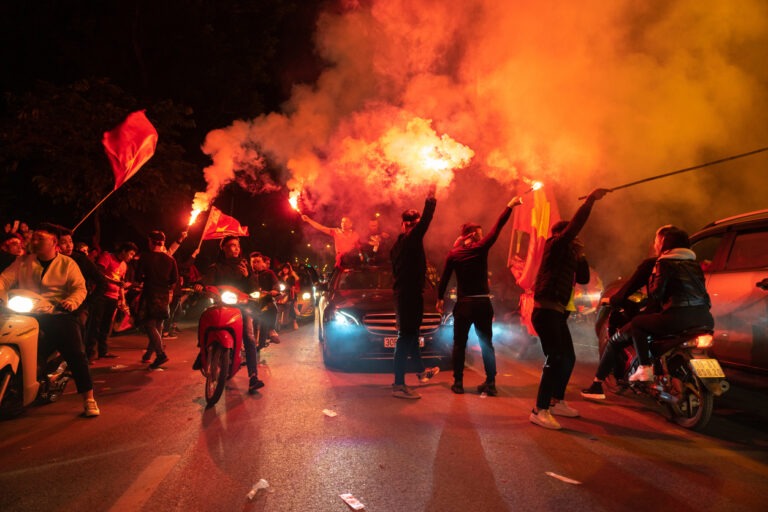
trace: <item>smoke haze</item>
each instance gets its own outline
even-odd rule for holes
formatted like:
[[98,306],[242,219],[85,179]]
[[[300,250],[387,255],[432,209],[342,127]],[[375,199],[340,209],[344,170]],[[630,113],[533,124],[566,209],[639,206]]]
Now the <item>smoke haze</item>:
[[[527,189],[531,180],[540,180],[556,195],[562,215],[571,216],[579,204],[576,198],[599,186],[609,188],[645,177],[768,146],[768,65],[768,4],[762,1],[714,2],[687,0],[668,2],[612,1],[561,2],[466,0],[347,0],[333,5],[317,19],[316,50],[329,65],[314,84],[297,85],[283,110],[209,132],[202,150],[214,161],[205,171],[210,199],[233,180],[255,192],[300,189],[302,209],[324,225],[337,226],[342,215],[350,215],[361,233],[373,212],[381,212],[384,224],[396,230],[400,210],[421,207],[428,183],[438,183],[438,209],[427,239],[434,260],[440,262],[464,221],[479,222],[488,228],[512,196]],[[717,218],[766,207],[768,152],[748,158],[619,191],[598,202],[583,234],[592,263],[608,278],[629,271],[645,253],[657,226],[671,222],[692,231]],[[507,233],[493,252],[499,258],[506,258]],[[283,175],[275,179],[264,169],[279,168]]]

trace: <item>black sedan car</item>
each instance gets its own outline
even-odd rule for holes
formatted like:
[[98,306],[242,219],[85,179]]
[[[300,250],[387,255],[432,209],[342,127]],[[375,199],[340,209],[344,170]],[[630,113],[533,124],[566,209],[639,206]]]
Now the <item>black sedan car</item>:
[[[318,302],[318,337],[323,349],[324,364],[330,367],[346,367],[359,360],[392,360],[397,336],[397,329],[392,285],[393,277],[389,267],[366,267],[338,270],[324,288]],[[451,356],[450,329],[444,323],[442,315],[436,311],[436,289],[428,282],[424,291],[425,311],[420,333],[420,344],[422,348],[422,358],[449,365]]]

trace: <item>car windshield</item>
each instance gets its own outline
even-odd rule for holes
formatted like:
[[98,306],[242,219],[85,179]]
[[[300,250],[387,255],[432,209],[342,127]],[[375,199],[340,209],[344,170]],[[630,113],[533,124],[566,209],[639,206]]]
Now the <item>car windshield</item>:
[[374,289],[392,289],[392,275],[390,271],[382,269],[368,268],[370,269],[352,269],[346,270],[339,276],[338,289],[343,290]]

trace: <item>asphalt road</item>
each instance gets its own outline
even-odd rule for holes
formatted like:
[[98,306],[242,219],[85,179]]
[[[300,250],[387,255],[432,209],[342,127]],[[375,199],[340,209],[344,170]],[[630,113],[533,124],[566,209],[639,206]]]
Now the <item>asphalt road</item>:
[[[416,402],[391,397],[391,375],[370,367],[358,373],[325,370],[311,324],[283,336],[283,342],[262,352],[261,375],[266,384],[259,395],[248,395],[244,369],[231,380],[221,401],[213,409],[204,409],[202,376],[190,368],[196,352],[193,325],[168,343],[169,362],[165,371],[150,372],[139,362],[146,340],[140,336],[119,336],[110,341],[119,358],[92,366],[102,416],[91,420],[79,417],[81,402],[71,383],[70,392],[57,403],[31,408],[20,417],[0,423],[0,511],[132,511],[136,510],[223,511],[351,511],[339,495],[350,492],[370,511],[620,511],[671,510],[677,512],[764,510],[768,499],[768,416],[765,393],[736,388],[717,401],[715,416],[705,433],[691,433],[667,421],[652,401],[611,395],[602,405],[580,400],[578,390],[587,384],[594,369],[594,347],[587,333],[577,334],[579,361],[567,396],[583,417],[562,420],[563,431],[549,431],[528,422],[542,361],[534,348],[527,359],[517,359],[499,336],[499,397],[482,397],[471,391],[484,377],[469,369],[464,380],[468,393],[461,396],[450,393],[451,375],[446,370],[418,390],[424,397]],[[261,478],[270,484],[251,501],[245,496]],[[481,360],[475,344],[470,347],[473,365]]]

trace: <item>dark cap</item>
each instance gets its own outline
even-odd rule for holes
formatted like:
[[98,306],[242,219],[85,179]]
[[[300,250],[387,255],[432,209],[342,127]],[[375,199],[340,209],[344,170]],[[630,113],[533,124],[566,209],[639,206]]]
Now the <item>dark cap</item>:
[[421,215],[419,211],[414,209],[407,209],[402,214],[402,221],[406,223],[411,223],[419,219]]
[[148,238],[153,242],[158,245],[165,242],[166,238],[164,233],[162,231],[158,230],[154,230],[149,233]]
[[24,241],[24,237],[20,234],[15,232],[4,232],[0,238],[0,243],[4,243],[9,240],[16,239],[17,239],[22,242]]

